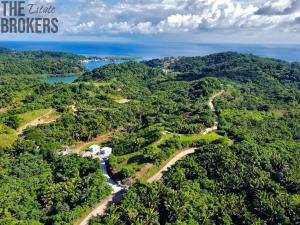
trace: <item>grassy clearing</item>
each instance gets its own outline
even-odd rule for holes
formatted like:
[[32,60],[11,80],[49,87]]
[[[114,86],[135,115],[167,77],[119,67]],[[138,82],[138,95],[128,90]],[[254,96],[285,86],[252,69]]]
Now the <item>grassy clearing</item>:
[[39,109],[41,110],[36,110],[28,112],[21,114],[18,115],[18,119],[19,117],[21,124],[20,122],[21,126],[23,126],[28,123],[34,120],[47,114],[49,114],[54,110],[50,109]]
[[88,83],[93,85],[97,87],[110,86],[111,84],[111,82],[88,82]]
[[127,99],[119,95],[111,94],[104,94],[103,97],[107,98],[105,99],[111,100],[115,102],[120,104],[124,104],[133,101],[129,99]]
[[[125,155],[119,156],[114,156],[116,159],[117,164],[115,168],[113,168],[117,171],[121,171],[124,167],[130,168],[137,172],[138,171],[140,171],[145,165],[148,162],[145,158],[142,150],[136,152]],[[161,139],[151,144],[157,151],[159,151],[161,150],[157,147],[165,141],[173,137],[173,134],[164,134]]]
[[125,167],[133,169],[134,171],[138,171],[143,168],[146,162],[142,151],[138,151],[133,153],[121,156],[114,156],[116,159],[117,165],[114,169],[119,172],[120,171]]
[[131,100],[123,98],[116,98],[118,99],[114,99],[113,101],[120,104],[124,104],[130,102]]
[[176,137],[178,139],[183,143],[185,144],[186,142],[189,146],[189,144],[197,142],[202,140],[207,142],[210,143],[214,141],[222,139],[225,143],[230,145],[233,144],[232,140],[231,140],[228,138],[222,136],[214,132],[211,132],[211,133],[204,135],[197,134],[193,135],[188,135]]
[[[175,138],[181,142],[182,144],[191,146],[194,143],[196,143],[200,141],[206,141],[207,143],[211,143],[218,140],[224,140],[224,143],[231,145],[233,144],[233,141],[230,139],[222,136],[214,132],[204,135],[198,134],[190,135],[174,136],[173,134],[173,138]],[[170,158],[159,165],[154,165],[146,171],[145,172],[142,177],[136,177],[139,178],[147,179],[151,177],[155,174],[162,168],[174,157],[181,152],[185,150],[186,149],[181,149],[177,151],[170,157]],[[168,138],[171,139],[172,137]]]
[[153,147],[157,147],[161,144],[165,142],[165,141],[170,139],[174,137],[174,134],[164,134],[161,139],[157,141],[152,144]]
[[[173,154],[168,160],[166,160],[159,165],[150,164],[148,160],[144,157],[143,150],[138,151],[133,153],[121,156],[113,156],[115,163],[114,171],[117,172],[121,171],[125,167],[131,169],[135,172],[134,179],[139,179],[141,178],[146,179],[152,176],[156,173],[171,159],[176,155],[184,149],[180,149]],[[197,143],[203,141],[209,144],[215,141],[220,140],[229,145],[233,144],[232,140],[222,136],[214,132],[204,135],[199,134],[191,135],[181,135],[181,136],[173,134],[167,134],[163,135],[161,139],[151,144],[151,146],[155,149],[155,153],[159,153],[163,150],[159,148],[159,145],[163,144],[166,140],[170,140],[175,139],[180,142],[185,146],[193,146]]]
[[73,85],[85,84],[86,85],[92,85],[97,87],[110,86],[111,84],[111,82],[101,82],[96,81],[92,82],[80,82],[72,84]]
[[279,110],[273,110],[274,115],[278,118],[280,118],[288,114],[290,112],[287,110],[281,110],[277,109]]
[[243,118],[252,121],[261,121],[265,119],[270,116],[271,116],[271,113],[269,112],[249,111],[251,110],[224,110],[222,113],[222,117],[228,117]]
[[21,101],[24,101],[28,95],[32,94],[32,90],[24,90],[22,91],[14,92],[12,93],[13,97],[12,101],[8,107],[0,108],[0,113],[3,113],[9,111],[10,109],[18,107],[22,105],[24,103]]
[[20,120],[21,126],[18,127],[17,132],[18,135],[22,134],[25,129],[29,127],[36,126],[43,124],[47,124],[55,121],[60,118],[60,116],[58,112],[57,112],[53,109],[44,109],[40,110],[36,110],[28,112],[21,114],[17,115]]
[[9,108],[0,108],[0,113],[2,113],[7,112]]
[[0,147],[9,147],[16,141],[17,137],[16,131],[11,128],[7,127],[6,125],[0,124]]
[[14,103],[18,103],[26,99],[26,95],[27,96],[32,93],[28,93],[28,90],[24,91],[22,91],[15,93],[14,92],[14,97],[13,101]]

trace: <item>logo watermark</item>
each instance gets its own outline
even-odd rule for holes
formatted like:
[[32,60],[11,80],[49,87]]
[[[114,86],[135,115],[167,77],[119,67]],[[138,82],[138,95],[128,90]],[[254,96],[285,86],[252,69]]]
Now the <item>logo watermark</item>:
[[0,6],[2,10],[2,16],[0,22],[0,33],[57,33],[59,30],[59,21],[57,17],[55,17],[56,7],[53,5],[28,4],[24,1],[1,1]]

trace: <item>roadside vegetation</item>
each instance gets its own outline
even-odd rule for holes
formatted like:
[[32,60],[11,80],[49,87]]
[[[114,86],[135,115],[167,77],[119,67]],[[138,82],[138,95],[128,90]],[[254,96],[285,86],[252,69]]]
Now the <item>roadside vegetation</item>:
[[[85,149],[87,143],[99,143],[113,147],[113,154],[109,161],[112,172],[118,179],[135,184],[125,194],[120,204],[109,208],[105,216],[93,219],[91,224],[299,224],[299,188],[300,182],[299,173],[299,138],[300,64],[267,59],[234,53],[223,53],[204,57],[184,57],[177,60],[167,68],[171,72],[165,73],[161,60],[142,63],[130,62],[119,65],[109,65],[85,73],[76,83],[50,85],[30,76],[0,76],[0,108],[5,110],[0,110],[0,224],[71,224],[88,208],[108,195],[111,191],[100,171],[99,161],[74,155],[64,156],[58,153],[66,147],[80,146]],[[27,74],[27,66],[37,73],[45,54],[52,59],[43,73],[51,73],[52,62],[59,60],[77,60],[77,56],[40,52],[18,53],[2,51],[2,63],[10,57],[29,58],[32,63],[27,63],[23,72]],[[146,184],[143,180],[157,171],[177,152],[188,147],[198,148],[194,154],[179,162],[167,172],[161,182]],[[201,136],[205,128],[214,126],[215,118],[208,105],[208,99],[223,88],[225,93],[214,101],[220,122],[220,129],[216,132]],[[58,117],[50,123],[41,123],[26,127],[18,137],[16,132],[19,127],[48,113],[51,109]],[[1,68],[15,70],[9,74],[19,74],[17,66]],[[58,66],[58,70],[69,72],[70,65],[65,63],[67,70]],[[114,101],[119,99],[131,100],[122,104]],[[112,133],[105,141],[96,139]]]
[[[220,117],[220,129],[217,133],[233,141],[216,141],[209,145],[199,146],[196,152],[178,163],[165,174],[162,181],[147,185],[143,180],[131,187],[124,195],[120,204],[108,208],[106,215],[93,219],[90,224],[94,225],[103,224],[268,224],[296,224],[300,222],[299,212],[300,206],[299,198],[300,182],[298,163],[300,159],[299,148],[300,94],[299,89],[300,69],[297,63],[290,64],[282,61],[264,59],[249,55],[242,55],[234,53],[224,53],[205,57],[185,58],[180,59],[170,66],[172,70],[180,72],[178,79],[204,84],[207,76],[217,78],[224,84],[225,92],[223,96],[216,100],[217,112]],[[204,95],[207,88],[195,88],[194,96]],[[156,66],[161,62],[157,61],[150,64]]]
[[13,143],[17,140],[17,134],[15,130],[3,124],[0,124],[0,146],[3,148],[7,147],[11,147]]
[[[108,163],[116,179],[123,179],[123,182],[128,182],[130,183],[135,182],[139,179],[147,179],[153,175],[164,165],[166,161],[179,151],[189,148],[194,147],[207,145],[211,143],[223,143],[232,144],[231,140],[215,133],[210,133],[206,135],[199,134],[191,135],[183,135],[166,133],[162,134],[158,133],[156,139],[152,140],[152,142],[143,144],[143,142],[145,136],[127,137],[123,135],[123,138],[119,138],[118,136],[114,136],[112,143],[109,143],[113,148],[116,153],[110,157]],[[117,152],[121,152],[121,147],[128,149],[133,149],[131,153],[119,155]],[[130,143],[131,140],[133,145],[123,145],[126,143]],[[149,138],[150,134],[148,132],[147,137]],[[152,135],[155,135],[151,129]],[[160,129],[159,132],[163,132]]]

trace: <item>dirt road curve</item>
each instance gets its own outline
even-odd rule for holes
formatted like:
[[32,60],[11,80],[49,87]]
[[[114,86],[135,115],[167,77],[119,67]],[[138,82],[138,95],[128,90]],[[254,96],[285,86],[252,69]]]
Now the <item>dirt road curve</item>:
[[214,125],[211,127],[205,129],[204,132],[201,133],[204,135],[214,131],[218,130],[219,123],[219,119],[217,113],[216,114],[216,109],[213,103],[214,99],[222,95],[223,93],[224,95],[224,90],[221,91],[215,94],[209,98],[208,104],[211,110],[214,114],[215,122],[214,120]]
[[60,117],[58,116],[51,116],[51,115],[54,111],[55,110],[50,110],[50,111],[46,113],[46,114],[31,121],[22,126],[23,127],[18,128],[17,133],[17,135],[21,135],[26,128],[43,124],[46,124],[54,122]]
[[177,162],[183,158],[187,155],[192,154],[195,152],[196,148],[190,148],[192,149],[187,149],[181,152],[176,155],[160,170],[157,173],[147,180],[148,183],[152,183],[159,180],[163,177],[164,172],[165,172],[172,166],[176,164],[176,162]]
[[74,224],[78,225],[88,225],[91,218],[99,215],[103,215],[105,213],[105,209],[112,204],[114,204],[118,203],[121,199],[123,192],[126,190],[127,186],[125,185],[120,186],[108,175],[107,168],[105,161],[102,158],[100,161],[100,166],[102,170],[103,175],[107,178],[107,183],[111,186],[113,190],[111,194],[107,198],[103,199],[100,203],[95,206],[94,208],[89,214],[84,217],[84,219],[77,223]]
[[[104,175],[108,178],[108,183],[113,186],[114,191],[112,194],[105,199],[100,202],[85,218],[78,223],[75,224],[78,225],[87,225],[89,224],[89,220],[94,216],[103,215],[105,212],[105,210],[109,205],[116,204],[120,201],[123,193],[125,189],[123,187],[121,190],[117,189],[115,189],[116,186],[114,182],[112,183],[111,184],[112,180],[107,174],[106,167],[104,166],[102,162],[102,170],[104,171]],[[166,171],[177,162],[182,159],[187,155],[195,153],[196,148],[189,148],[191,149],[187,149],[180,152],[167,162],[168,163],[153,176],[147,180],[147,182],[152,183],[161,179]],[[210,108],[214,114],[215,118],[215,121],[213,126],[209,128],[206,128],[203,134],[205,134],[209,133],[218,129],[219,123],[219,119],[216,113],[216,109],[213,103],[214,99],[217,97],[221,96],[224,92],[224,90],[223,90],[219,92],[210,97],[208,103]]]
[[[153,176],[147,180],[150,183],[161,179],[162,178],[164,173],[172,166],[176,164],[176,162],[180,160],[186,156],[190,154],[196,153],[195,152],[196,148],[191,148],[183,151],[174,156],[166,165]],[[219,92],[210,97],[208,103],[210,108],[214,114],[215,118],[215,121],[213,126],[205,129],[203,133],[204,135],[210,133],[210,132],[218,130],[219,123],[219,119],[216,113],[216,109],[213,103],[214,99],[217,97],[221,96],[224,92],[224,90],[223,90]]]
[[80,223],[75,223],[75,225],[88,225],[91,218],[99,215],[103,215],[104,214],[107,207],[113,204],[118,204],[116,203],[120,202],[122,195],[124,191],[123,190],[118,192],[117,192],[110,195],[106,198],[102,200],[99,204],[95,206],[94,210],[87,215]]

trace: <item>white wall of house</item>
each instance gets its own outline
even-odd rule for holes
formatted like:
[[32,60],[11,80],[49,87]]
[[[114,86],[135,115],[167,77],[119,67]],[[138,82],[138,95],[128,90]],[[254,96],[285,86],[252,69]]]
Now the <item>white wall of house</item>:
[[103,157],[104,158],[108,158],[109,156],[112,152],[112,148],[108,147],[105,147],[101,148],[100,152]]
[[84,157],[94,156],[98,156],[103,159],[108,159],[108,158],[112,152],[112,148],[108,147],[101,147],[98,145],[91,145],[88,149],[88,150],[84,155]]
[[101,149],[100,146],[96,145],[93,145],[89,147],[88,151],[92,153],[93,154],[95,154],[99,153]]

